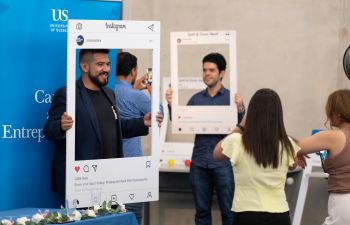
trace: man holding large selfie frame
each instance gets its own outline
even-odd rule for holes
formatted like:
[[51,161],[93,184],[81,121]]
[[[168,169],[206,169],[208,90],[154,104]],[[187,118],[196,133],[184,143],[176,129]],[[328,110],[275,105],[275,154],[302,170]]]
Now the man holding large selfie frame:
[[[190,32],[171,32],[171,67],[172,89],[167,89],[166,98],[172,112],[173,133],[196,133],[190,169],[190,182],[194,197],[196,209],[195,221],[197,225],[207,225],[212,224],[211,217],[211,213],[212,195],[215,188],[220,209],[223,225],[231,225],[233,214],[231,210],[234,188],[234,182],[232,168],[229,161],[215,161],[213,158],[213,151],[217,143],[236,125],[236,121],[240,121],[243,117],[245,110],[242,97],[236,93],[237,77],[236,50],[236,31],[194,31]],[[191,96],[186,106],[179,106],[179,100],[178,80],[180,66],[178,64],[178,47],[185,45],[194,45],[198,46],[209,45],[223,44],[228,46],[229,67],[229,89],[225,88],[222,83],[225,75],[227,62],[223,54],[215,52],[207,54],[202,60],[202,79],[207,88]],[[236,116],[238,111],[238,119]],[[174,98],[172,98],[174,92]]]
[[[112,201],[112,204],[153,201],[158,200],[158,167],[154,166],[159,161],[156,147],[158,146],[159,139],[158,135],[152,135],[152,155],[138,158],[118,158],[123,156],[121,140],[124,137],[138,136],[146,133],[147,127],[152,124],[152,132],[156,134],[163,116],[146,114],[143,118],[125,120],[128,125],[121,118],[115,105],[115,99],[113,91],[104,87],[109,75],[110,63],[107,54],[99,52],[103,49],[119,49],[123,48],[148,49],[152,50],[152,55],[155,80],[154,86],[158,88],[159,67],[160,23],[155,21],[117,21],[69,20],[68,28],[67,88],[58,93],[63,93],[59,99],[59,110],[51,109],[47,129],[54,125],[54,130],[60,132],[62,139],[55,142],[63,148],[57,148],[55,157],[60,154],[60,164],[66,164],[66,207],[87,207],[97,204],[101,205],[103,201]],[[82,72],[81,80],[76,81],[76,69],[79,65]],[[156,89],[152,99],[155,104],[159,104],[159,94]],[[87,58],[83,55],[76,60],[80,49],[80,53],[86,51],[90,52]],[[101,150],[100,146],[107,146],[108,151]],[[156,112],[159,110],[152,105],[152,111]],[[100,96],[96,96],[96,91],[100,91]],[[60,185],[64,186],[64,174],[63,181]],[[53,114],[56,120],[51,120]],[[78,147],[83,143],[84,148]],[[101,130],[106,130],[103,135]],[[64,168],[60,168],[60,174]],[[61,100],[63,95],[65,100]],[[79,202],[79,205],[73,204]]]
[[[115,158],[123,158],[123,153],[122,136],[126,138],[131,137],[146,135],[148,134],[148,128],[151,124],[151,120],[150,113],[141,118],[129,119],[121,119],[115,104],[115,97],[112,90],[106,87],[108,80],[110,69],[110,62],[108,57],[109,49],[81,49],[79,55],[79,61],[81,73],[81,77],[77,80],[76,99],[76,116],[77,120],[76,127],[76,133],[75,160],[82,160],[100,159]],[[64,180],[65,174],[65,132],[72,128],[73,120],[71,116],[66,113],[66,86],[57,90],[54,96],[49,112],[49,116],[44,129],[45,136],[49,139],[56,141],[56,150],[52,168],[52,179],[53,189],[64,196],[65,190]]]
[[[221,139],[225,137],[225,134],[196,134],[190,169],[190,182],[194,197],[196,209],[195,221],[197,225],[202,225],[211,224],[211,212],[212,194],[215,187],[219,206],[221,211],[222,225],[231,225],[233,220],[233,215],[231,210],[233,197],[234,183],[232,168],[229,160],[217,161],[213,159],[213,151],[216,145]],[[204,57],[202,61],[203,73],[203,81],[208,88],[193,95],[187,104],[192,106],[201,105],[230,105],[230,91],[221,84],[224,77],[226,68],[226,59],[219,53],[210,53]],[[242,97],[237,92],[234,100],[237,105],[238,115],[238,121],[242,120],[245,111]],[[168,89],[166,93],[166,98],[170,107],[172,102],[172,89]]]
[[[237,70],[236,47],[236,31],[191,31],[189,32],[171,32],[171,83],[174,93],[174,98],[172,104],[172,119],[173,121],[172,132],[178,134],[222,134],[229,133],[235,126],[237,122],[237,118],[231,116],[237,113],[234,100],[237,87]],[[225,77],[224,82],[226,88],[231,91],[229,94],[228,104],[222,105],[219,104],[215,105],[206,104],[196,105],[186,105],[188,95],[187,94],[191,92],[190,88],[195,89],[199,88],[194,86],[191,79],[187,79],[187,84],[188,90],[184,92],[179,90],[184,77],[185,78],[199,74],[198,66],[193,66],[193,63],[199,63],[202,57],[211,52],[218,52],[226,58],[227,62],[227,68],[224,73]]]

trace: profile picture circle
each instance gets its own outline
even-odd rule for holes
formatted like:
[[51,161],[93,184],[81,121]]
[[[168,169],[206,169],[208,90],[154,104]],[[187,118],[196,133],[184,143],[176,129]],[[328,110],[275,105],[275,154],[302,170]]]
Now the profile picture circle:
[[75,207],[79,205],[79,200],[77,199],[73,199],[73,206],[75,206]]
[[79,46],[83,45],[84,41],[84,37],[81,35],[79,35],[76,39],[76,41]]

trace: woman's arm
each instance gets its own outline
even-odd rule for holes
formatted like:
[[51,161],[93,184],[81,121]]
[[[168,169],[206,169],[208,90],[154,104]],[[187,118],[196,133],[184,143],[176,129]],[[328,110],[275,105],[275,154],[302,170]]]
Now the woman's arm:
[[[292,166],[290,166],[289,165],[288,170],[292,170],[291,171],[295,169],[297,166],[298,165],[296,161],[295,161]],[[295,160],[297,160],[296,157]]]
[[229,158],[227,156],[223,154],[221,144],[222,146],[222,142],[224,141],[224,139],[220,141],[216,146],[213,153],[213,158],[216,160],[224,160]]
[[323,150],[328,150],[334,156],[338,154],[344,147],[346,142],[346,138],[344,133],[342,131],[338,130],[329,130],[327,131],[322,131],[315,134],[309,137],[304,138],[299,141],[298,143],[301,149],[297,154],[298,156],[317,152]]
[[[229,159],[229,157],[228,157],[222,152],[223,150],[221,146],[223,142],[227,136],[219,142],[216,146],[213,153],[213,158],[216,160],[222,160]],[[246,114],[244,114],[244,116],[241,122],[233,129],[229,135],[233,133],[243,133],[244,128],[246,121]]]
[[296,152],[297,153],[300,149],[300,146],[298,144],[299,141],[295,138],[294,137],[289,135],[290,140],[292,144],[294,151],[295,151],[295,155],[293,157],[294,163],[291,165],[290,165],[288,169],[291,170],[295,170],[297,166],[299,166],[303,168],[306,166],[306,161],[304,157],[306,156],[297,156]]

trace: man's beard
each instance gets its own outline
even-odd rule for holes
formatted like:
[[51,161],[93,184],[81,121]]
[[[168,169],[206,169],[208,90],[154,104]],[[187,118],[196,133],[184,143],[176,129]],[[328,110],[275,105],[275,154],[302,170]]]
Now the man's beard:
[[220,81],[220,79],[217,79],[215,80],[211,83],[207,84],[209,83],[204,83],[208,86],[207,87],[211,88],[216,86]]
[[109,77],[107,76],[106,82],[101,81],[98,79],[99,77],[104,75],[105,74],[109,75],[108,74],[110,73],[106,72],[101,72],[96,76],[92,76],[92,75],[89,71],[89,77],[92,82],[97,86],[101,88],[102,87],[103,87],[108,83],[108,79]]

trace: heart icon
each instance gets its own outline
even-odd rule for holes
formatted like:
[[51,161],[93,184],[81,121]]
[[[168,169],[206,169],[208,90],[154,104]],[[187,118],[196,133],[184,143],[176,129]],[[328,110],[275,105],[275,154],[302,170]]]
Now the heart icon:
[[79,172],[80,168],[80,166],[75,166],[74,168],[76,172]]
[[129,194],[129,197],[132,201],[134,199],[135,195],[133,194]]

